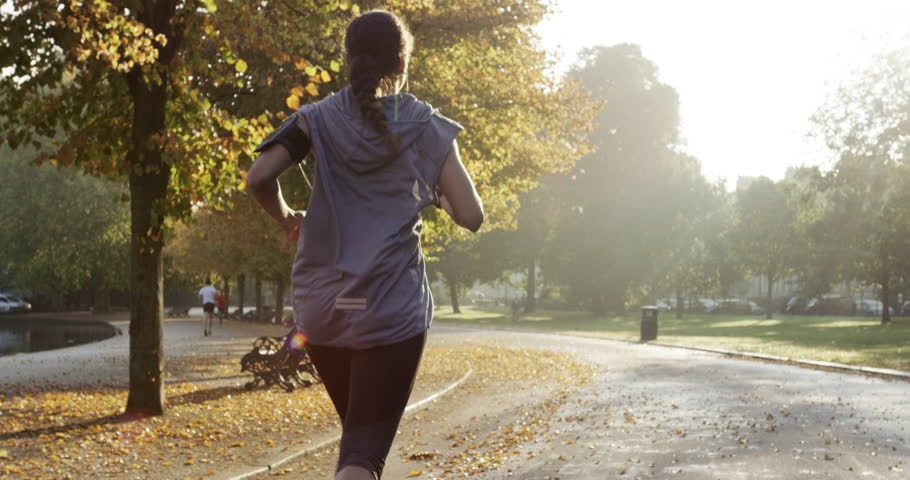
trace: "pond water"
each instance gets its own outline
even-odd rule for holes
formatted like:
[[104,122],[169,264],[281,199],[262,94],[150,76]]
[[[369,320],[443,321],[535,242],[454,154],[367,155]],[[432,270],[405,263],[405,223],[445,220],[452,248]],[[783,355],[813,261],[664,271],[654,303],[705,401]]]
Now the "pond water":
[[73,320],[65,320],[46,318],[20,318],[0,317],[0,356],[18,353],[25,353],[56,349],[103,340],[117,335],[120,330],[105,322]]

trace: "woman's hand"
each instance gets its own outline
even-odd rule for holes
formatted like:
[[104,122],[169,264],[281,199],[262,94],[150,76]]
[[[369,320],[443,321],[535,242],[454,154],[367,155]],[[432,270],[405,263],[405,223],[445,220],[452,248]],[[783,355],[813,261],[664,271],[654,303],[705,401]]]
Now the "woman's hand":
[[305,217],[305,211],[301,211],[289,210],[287,216],[284,217],[280,224],[288,240],[296,244],[299,238],[300,230],[303,221]]

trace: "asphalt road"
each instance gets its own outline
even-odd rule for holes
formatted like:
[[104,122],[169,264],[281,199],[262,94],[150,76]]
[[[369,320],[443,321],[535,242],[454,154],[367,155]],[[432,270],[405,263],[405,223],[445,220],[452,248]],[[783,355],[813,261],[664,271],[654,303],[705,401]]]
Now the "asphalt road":
[[[503,466],[476,477],[487,479],[605,479],[610,478],[749,479],[852,478],[910,479],[910,383],[730,358],[719,355],[678,349],[567,336],[485,331],[481,334],[437,327],[437,340],[454,341],[481,338],[504,345],[562,351],[595,367],[594,379],[561,401],[551,417],[547,432],[520,444]],[[393,453],[407,451],[418,436],[429,445],[441,445],[445,454],[446,442],[432,442],[432,437],[446,438],[450,429],[471,419],[483,423],[483,412],[514,417],[538,399],[530,392],[512,390],[490,402],[482,393],[474,400],[469,394],[427,409],[418,421],[406,421]],[[414,461],[402,462],[401,456],[392,455],[384,478],[403,479],[416,468]],[[478,426],[477,432],[491,429],[497,421]]]
[[[564,352],[594,368],[593,379],[568,391],[556,387],[528,389],[518,385],[467,384],[403,421],[383,478],[398,480],[421,471],[415,478],[437,478],[445,473],[438,466],[447,459],[461,458],[463,463],[487,461],[493,453],[483,450],[486,437],[507,427],[531,422],[533,415],[545,416],[536,433],[507,444],[508,454],[481,473],[449,475],[445,478],[592,479],[632,478],[733,479],[867,478],[872,479],[910,479],[910,383],[730,358],[703,352],[558,335],[460,329],[434,326],[429,342],[440,345],[474,342]],[[0,384],[26,380],[52,383],[87,382],[126,378],[123,358],[127,348],[126,335],[100,343],[0,359]],[[331,450],[296,460],[282,467],[293,468],[292,478],[328,478],[336,454]],[[200,323],[175,321],[166,329],[169,350],[196,350],[203,344]],[[205,340],[207,348],[222,348],[258,334],[242,325],[230,330],[216,328],[216,335]],[[451,439],[472,438],[467,443]]]
[[[547,337],[546,347],[568,352],[597,366],[595,379],[565,403],[556,415],[560,420],[551,427],[559,431],[558,440],[527,445],[510,465],[514,478],[602,479],[607,478],[684,478],[688,479],[909,478],[906,463],[910,462],[910,383],[737,359],[686,350],[568,337]],[[538,335],[502,335],[511,345],[541,345]],[[501,478],[495,474],[485,478]]]

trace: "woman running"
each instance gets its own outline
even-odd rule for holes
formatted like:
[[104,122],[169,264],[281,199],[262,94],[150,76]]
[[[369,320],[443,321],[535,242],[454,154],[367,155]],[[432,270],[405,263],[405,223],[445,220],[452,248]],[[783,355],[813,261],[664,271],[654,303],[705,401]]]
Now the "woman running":
[[[413,96],[402,92],[414,39],[398,16],[378,9],[356,17],[346,29],[345,57],[349,86],[315,104],[303,106],[256,149],[260,154],[248,172],[247,183],[254,197],[298,245],[292,275],[296,328],[305,336],[308,351],[338,413],[343,429],[335,480],[379,479],[414,382],[434,309],[420,246],[421,210],[433,204],[443,208],[458,225],[476,232],[484,220],[482,203],[460,158],[455,138],[463,128]],[[315,159],[315,178],[307,211],[294,211],[284,201],[277,178],[311,153]]]

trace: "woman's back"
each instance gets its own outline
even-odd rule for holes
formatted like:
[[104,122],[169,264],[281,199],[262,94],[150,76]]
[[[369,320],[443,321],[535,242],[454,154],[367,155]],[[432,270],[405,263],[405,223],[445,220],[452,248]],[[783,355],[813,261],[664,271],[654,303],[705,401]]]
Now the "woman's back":
[[419,212],[427,206],[437,202],[435,187],[441,169],[455,137],[462,129],[458,124],[440,115],[428,105],[407,94],[382,98],[383,106],[391,120],[388,124],[389,130],[399,138],[399,151],[391,152],[383,137],[363,121],[347,88],[317,104],[305,106],[301,109],[310,127],[316,161],[316,181],[308,210],[307,227],[301,244],[300,257],[310,265],[333,267],[351,274],[366,274],[375,264],[389,261],[389,256],[415,255],[419,237]]
[[[247,174],[248,187],[263,208],[299,246],[292,274],[297,329],[304,333],[309,354],[343,423],[335,480],[374,480],[379,478],[413,386],[434,309],[420,249],[421,209],[436,202],[461,226],[476,232],[483,221],[482,203],[459,156],[455,137],[462,128],[409,95],[395,94],[381,99],[381,92],[397,93],[404,83],[414,40],[399,17],[382,10],[368,12],[350,21],[345,36],[345,59],[350,87],[314,105],[305,106],[256,149],[261,153]],[[282,196],[278,177],[312,152],[316,159],[316,177],[306,215],[289,207]]]
[[427,328],[433,308],[419,243],[421,229],[420,210],[437,202],[436,183],[453,142],[461,127],[410,95],[404,94],[382,98],[381,102],[388,119],[388,130],[398,138],[397,150],[392,150],[383,136],[363,120],[348,88],[316,104],[300,109],[308,122],[316,160],[316,177],[293,274],[295,301],[301,328],[313,341],[326,345],[368,347],[399,341]]

